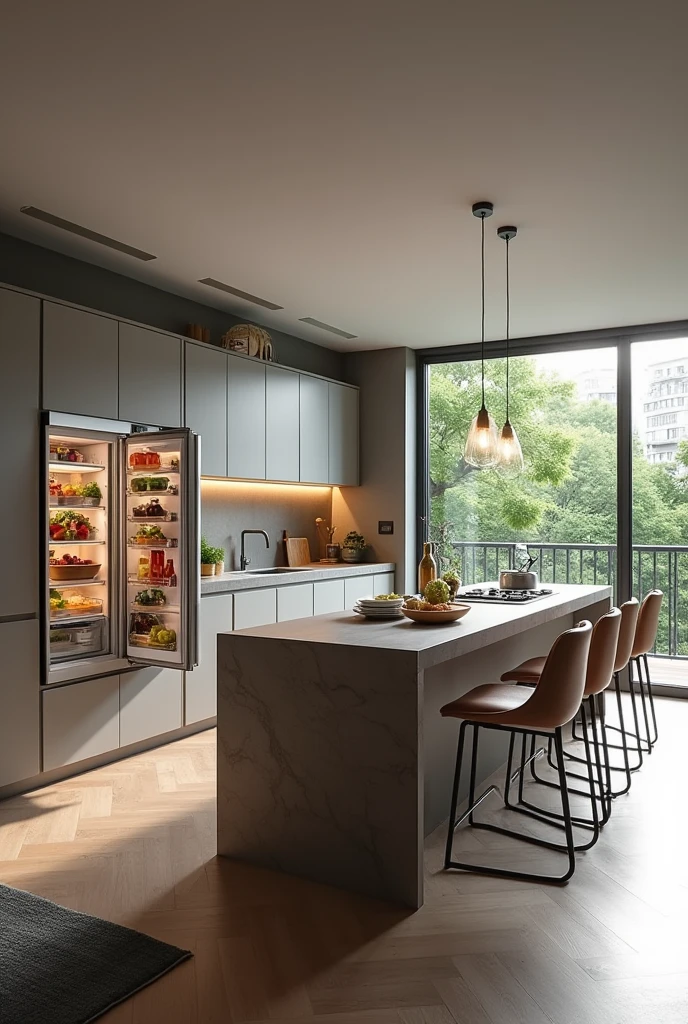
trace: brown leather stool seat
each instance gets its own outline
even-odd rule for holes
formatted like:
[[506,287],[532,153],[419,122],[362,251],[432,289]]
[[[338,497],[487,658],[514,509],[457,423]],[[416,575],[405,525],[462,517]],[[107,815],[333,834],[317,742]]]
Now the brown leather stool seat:
[[[563,755],[562,727],[574,717],[580,707],[584,691],[592,627],[590,622],[585,621],[563,633],[555,642],[546,660],[539,683],[533,690],[505,683],[482,684],[440,709],[441,716],[461,719],[445,856],[445,868],[455,868],[538,882],[566,882],[575,870],[575,847]],[[557,755],[562,806],[563,827],[566,833],[566,845],[552,842],[474,819],[474,811],[486,796],[498,789],[491,785],[479,798],[475,796],[479,732],[481,728],[508,731],[510,736],[505,803],[508,807],[508,790],[515,735],[522,734],[524,747],[527,736],[547,735],[553,738]],[[509,836],[550,849],[565,851],[568,856],[568,868],[563,875],[553,876],[453,861],[452,850],[455,830],[466,818],[472,826]],[[468,808],[460,817],[456,815],[466,731],[469,726],[473,729],[470,778],[468,790]]]
[[546,661],[546,656],[539,656],[528,659],[514,668],[502,674],[500,678],[502,682],[512,682],[536,685],[539,681],[543,669]]

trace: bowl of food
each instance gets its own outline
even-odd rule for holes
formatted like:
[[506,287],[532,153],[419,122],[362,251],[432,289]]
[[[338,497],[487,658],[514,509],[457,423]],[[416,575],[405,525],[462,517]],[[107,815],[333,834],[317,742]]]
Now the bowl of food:
[[101,563],[95,563],[90,560],[82,560],[74,556],[65,555],[60,559],[50,559],[49,572],[50,579],[57,581],[68,581],[94,579],[98,574],[101,568]]
[[415,622],[431,624],[454,622],[464,617],[472,607],[468,604],[452,602],[450,598],[450,588],[446,581],[436,578],[428,583],[422,596],[406,599],[401,609],[403,615]]

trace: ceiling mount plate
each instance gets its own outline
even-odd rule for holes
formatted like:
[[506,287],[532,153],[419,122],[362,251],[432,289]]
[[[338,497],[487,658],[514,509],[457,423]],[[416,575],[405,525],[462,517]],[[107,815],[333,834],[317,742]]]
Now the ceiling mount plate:
[[505,225],[507,226],[502,226],[497,229],[497,236],[507,241],[508,241],[515,237],[517,233],[517,226]]
[[494,208],[492,203],[488,201],[480,201],[473,204],[472,209],[473,216],[483,219],[490,217],[493,213]]

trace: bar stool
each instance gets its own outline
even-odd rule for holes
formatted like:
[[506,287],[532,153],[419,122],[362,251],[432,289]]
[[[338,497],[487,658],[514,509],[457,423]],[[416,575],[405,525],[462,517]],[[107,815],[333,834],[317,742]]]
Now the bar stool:
[[[573,818],[576,824],[593,830],[593,839],[587,844],[576,847],[580,850],[588,849],[595,843],[599,835],[599,828],[609,820],[611,809],[611,782],[608,751],[603,758],[601,746],[605,744],[605,734],[598,736],[596,699],[611,683],[616,661],[622,614],[618,608],[613,607],[610,611],[600,618],[593,628],[592,632],[581,711],[586,757],[578,759],[587,765],[588,777],[567,771],[568,776],[587,782],[590,788],[588,792],[572,789],[568,791],[590,798],[592,807],[592,819]],[[531,686],[534,673],[534,663],[547,660],[536,658],[504,673],[501,677],[502,682],[526,683]],[[540,815],[561,819],[561,815],[534,805],[523,799],[523,773],[526,763],[525,752],[522,748],[519,788],[519,803]],[[558,788],[557,784],[538,776],[535,770],[535,745],[532,741],[529,760],[533,779],[545,785]],[[592,739],[595,754],[594,765],[591,756],[588,735],[586,703],[589,707]],[[552,739],[549,743],[549,765],[556,769],[551,757]],[[597,813],[597,801],[601,805],[601,821]],[[594,780],[593,771],[598,774]]]
[[[635,639],[639,608],[638,599],[632,598],[620,607],[621,617],[613,675],[619,720],[619,727],[605,723],[603,690],[597,694],[590,710],[594,707],[601,722],[602,742],[605,754],[605,773],[622,770],[626,775],[626,787],[620,790],[611,792],[611,796],[621,796],[631,788],[631,773],[642,767],[642,751],[640,741],[637,747],[629,747],[628,738],[636,735],[625,727],[620,685],[620,674],[629,664]],[[535,686],[540,678],[541,667],[545,661],[541,656],[528,660],[502,675],[502,679]],[[623,767],[611,766],[608,754],[609,749],[622,749],[624,761]],[[639,730],[634,688],[631,680],[629,685],[631,697],[632,711],[637,734]],[[621,744],[609,743],[607,737],[607,728],[620,732]],[[585,764],[588,759],[566,752],[567,760]],[[629,749],[638,753],[638,764],[630,765]],[[584,736],[576,734],[574,722],[573,739],[584,740]],[[587,781],[584,776],[568,773],[576,778]],[[550,757],[549,762],[551,767],[556,768]],[[532,772],[537,781],[543,781]]]
[[[584,621],[565,632],[556,640],[546,660],[537,686],[533,691],[505,683],[483,684],[441,708],[442,717],[461,718],[444,866],[528,881],[565,883],[575,871],[575,846],[564,764],[562,729],[579,710],[583,695],[592,630],[591,622]],[[474,819],[474,810],[491,792],[499,792],[498,787],[491,785],[476,799],[475,792],[480,727],[510,733],[510,758],[516,735],[553,737],[557,758],[566,846]],[[553,876],[460,862],[451,859],[455,829],[467,819],[473,827],[498,833],[554,850],[566,850],[569,866],[563,875]],[[468,725],[472,726],[472,749],[467,810],[457,819],[456,814],[466,732]]]
[[[648,751],[651,752],[658,738],[657,722],[647,655],[655,645],[663,596],[663,591],[654,589],[645,596],[640,607],[631,657],[631,662],[637,666],[639,688],[645,721]],[[652,720],[652,734],[651,736],[646,701],[646,693]],[[645,681],[643,677],[641,662],[645,670]]]

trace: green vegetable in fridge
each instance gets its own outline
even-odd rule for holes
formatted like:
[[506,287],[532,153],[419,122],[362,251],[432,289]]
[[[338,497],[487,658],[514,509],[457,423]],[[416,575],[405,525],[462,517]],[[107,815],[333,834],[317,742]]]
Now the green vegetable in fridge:
[[429,582],[425,587],[424,596],[427,601],[432,604],[442,604],[448,602],[450,594],[450,589],[447,583],[441,579],[436,579]]
[[100,500],[102,497],[102,492],[99,486],[96,482],[91,482],[83,485],[81,492],[83,496]]

